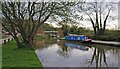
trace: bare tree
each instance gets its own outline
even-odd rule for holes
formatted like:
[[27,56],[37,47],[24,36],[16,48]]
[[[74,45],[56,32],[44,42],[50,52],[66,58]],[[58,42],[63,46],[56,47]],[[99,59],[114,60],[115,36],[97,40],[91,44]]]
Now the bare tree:
[[86,15],[90,18],[89,19],[91,22],[94,32],[95,35],[99,35],[104,34],[104,32],[106,29],[106,24],[108,20],[110,17],[111,16],[113,19],[114,17],[109,14],[111,13],[110,12],[114,10],[115,6],[115,3],[111,2],[87,2],[86,4],[85,2],[82,8],[83,9],[78,9],[82,11],[79,12],[83,11],[84,14],[88,14]]
[[[29,2],[4,2],[3,1],[2,6],[3,22],[2,25],[13,37],[15,40],[17,44],[18,48],[20,48],[24,45],[28,47],[28,48],[32,48],[32,47],[34,44],[34,39],[36,32],[41,25],[50,17],[55,15],[63,17],[63,16],[67,16],[69,14],[68,12],[70,11],[70,7],[74,5],[76,3],[68,2],[31,2],[27,1]],[[21,35],[23,44],[22,42],[21,44],[21,41],[17,36],[18,32]]]

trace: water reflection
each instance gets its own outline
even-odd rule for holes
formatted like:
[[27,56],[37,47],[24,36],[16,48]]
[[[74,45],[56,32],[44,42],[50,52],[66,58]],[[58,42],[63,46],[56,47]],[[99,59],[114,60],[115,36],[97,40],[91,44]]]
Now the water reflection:
[[88,51],[90,47],[89,46],[85,46],[81,44],[81,45],[76,44],[68,42],[66,42],[62,40],[60,41],[58,41],[58,45],[62,46],[64,52],[64,50],[66,50],[66,52],[68,47],[77,49],[85,51]]
[[[96,67],[96,69],[99,67],[118,67],[118,58],[119,60],[118,56],[120,49],[120,48],[116,47],[104,46],[105,45],[89,44],[84,44],[77,42],[78,43],[74,42],[70,42],[62,40],[58,40],[57,43],[51,44],[44,43],[44,42],[41,44],[43,47],[40,46],[40,49],[37,49],[36,51],[36,55],[37,53],[38,57],[42,62],[45,67]],[[41,48],[44,48],[44,49],[41,50]],[[46,46],[47,44],[47,48]],[[44,57],[44,61],[43,59]]]
[[69,58],[70,56],[70,51],[71,49],[69,47],[65,46],[65,42],[62,40],[60,41],[59,39],[57,43],[59,46],[59,50],[58,48],[57,53],[61,56],[66,57],[64,58]]
[[37,41],[35,44],[35,49],[42,48],[47,48],[48,46],[57,42],[56,39],[45,39],[43,40]]
[[[118,60],[119,58],[118,58],[118,55],[115,55],[113,59],[113,54],[112,53],[116,51],[116,52],[119,52],[120,51],[120,48],[117,48],[117,47],[103,46],[103,45],[99,45],[99,46],[98,45],[94,46],[94,51],[93,52],[92,58],[91,58],[89,67],[95,62],[95,64],[96,66],[95,67],[96,67],[96,69],[97,69],[98,67],[112,67],[112,66],[114,67],[114,64],[111,65],[111,63],[116,61],[116,63],[118,63]],[[111,56],[108,57],[105,56],[108,55],[110,53]],[[108,59],[112,60],[110,61],[110,63],[108,62]],[[117,64],[117,67],[118,67],[118,64]],[[117,59],[117,61],[115,59]],[[117,58],[116,57],[117,57]],[[109,63],[109,64],[108,63]],[[102,65],[103,65],[103,66]]]
[[59,56],[62,56],[68,58],[70,57],[70,52],[73,48],[76,49],[84,51],[88,51],[89,49],[89,47],[87,46],[80,45],[68,42],[66,42],[62,40],[58,40],[57,44],[58,44],[60,48],[58,49],[57,53],[61,55]]
[[[58,41],[58,46],[59,44],[62,49],[60,49],[58,50],[58,54],[60,54],[60,55],[65,57],[68,58],[69,58],[70,54],[71,47],[72,48],[78,49],[84,51],[88,51],[90,47],[89,46],[85,46],[81,44],[81,45],[76,44],[68,42],[60,41]],[[99,67],[101,67],[101,62],[103,61],[107,68],[108,65],[107,64],[105,52],[105,48],[103,47],[95,47],[93,52],[94,52],[90,61],[90,63],[89,68],[92,64],[94,60],[96,63],[96,68]],[[69,47],[70,47],[70,48],[69,49]]]
[[107,64],[105,51],[103,47],[96,48],[95,46],[94,52],[92,56],[92,58],[90,62],[90,64],[91,66],[93,62],[95,59],[96,65],[96,67],[101,67],[101,65],[102,59],[104,63],[107,67],[108,65]]
[[65,43],[65,46],[78,49],[80,50],[87,51],[89,50],[89,47],[87,46],[79,45],[71,43]]

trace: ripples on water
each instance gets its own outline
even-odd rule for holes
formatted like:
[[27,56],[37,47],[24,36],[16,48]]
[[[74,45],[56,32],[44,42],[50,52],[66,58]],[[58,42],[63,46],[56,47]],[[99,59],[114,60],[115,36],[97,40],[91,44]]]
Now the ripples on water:
[[45,67],[118,67],[119,65],[118,61],[119,59],[120,48],[116,47],[102,45],[94,44],[85,44],[77,42],[63,41],[64,40],[60,41],[56,42],[58,43],[48,44],[43,41],[38,43],[37,47],[38,46],[39,48],[35,51],[38,57],[41,61]]

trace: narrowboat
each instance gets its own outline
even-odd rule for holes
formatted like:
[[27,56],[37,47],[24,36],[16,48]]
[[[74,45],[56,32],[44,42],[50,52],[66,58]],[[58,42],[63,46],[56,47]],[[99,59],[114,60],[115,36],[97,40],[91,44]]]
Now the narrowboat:
[[72,41],[76,41],[87,42],[91,42],[92,40],[89,36],[79,35],[74,35],[72,36],[67,36],[66,35],[65,40]]

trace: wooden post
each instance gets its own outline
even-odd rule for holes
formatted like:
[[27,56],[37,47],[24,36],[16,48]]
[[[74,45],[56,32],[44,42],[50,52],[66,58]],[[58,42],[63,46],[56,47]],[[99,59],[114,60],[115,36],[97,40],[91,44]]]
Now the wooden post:
[[4,44],[6,44],[6,40],[4,40]]
[[13,38],[10,39],[13,40]]
[[8,39],[8,43],[10,40],[11,39]]

